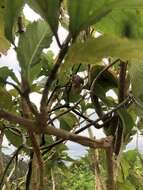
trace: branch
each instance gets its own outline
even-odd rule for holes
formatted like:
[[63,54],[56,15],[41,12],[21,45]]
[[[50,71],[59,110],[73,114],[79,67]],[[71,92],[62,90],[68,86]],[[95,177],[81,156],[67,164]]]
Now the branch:
[[[26,128],[27,129],[32,131],[36,133],[43,133],[43,128],[40,128],[39,126],[39,122],[38,124],[35,120],[23,118],[24,117],[17,116],[11,113],[5,111],[1,109],[0,110],[0,119],[4,119],[10,122],[19,124]],[[100,125],[97,123],[100,121],[105,120],[110,117],[111,117],[114,112],[115,112],[130,101],[132,100],[132,96],[131,95],[127,97],[123,102],[119,104],[112,110],[106,114],[101,118],[99,118],[96,120],[90,123],[86,126],[78,130],[78,132],[81,132],[86,129],[92,125],[96,126],[100,128]],[[59,131],[62,129],[56,129],[55,127],[55,130],[59,130]],[[63,130],[64,132],[68,133],[67,131]],[[59,135],[51,134],[57,136]],[[37,127],[35,126],[38,125]],[[52,126],[51,128],[53,128]]]
[[22,97],[22,99],[23,97],[26,102],[31,112],[36,116],[38,116],[38,110],[33,106],[31,100],[30,102],[29,94],[30,93],[27,94],[23,94]]
[[7,81],[3,81],[4,84],[6,84],[10,85],[17,90],[17,91],[22,97],[22,92],[18,86],[11,82]]
[[125,98],[126,96],[126,75],[127,67],[127,63],[123,62],[121,62],[120,65],[119,82],[119,87],[118,100],[120,104]]
[[47,126],[47,127],[42,129],[42,132],[46,134],[53,135],[54,135],[61,138],[61,139],[68,140],[81,144],[81,145],[93,148],[106,148],[111,146],[113,138],[110,135],[109,137],[98,140],[91,140],[90,138],[73,134],[62,129],[58,129],[53,127]]
[[44,125],[46,126],[39,126],[39,123],[37,123],[33,120],[28,119],[16,116],[10,113],[0,110],[0,118],[2,118],[8,121],[20,124],[21,125],[24,127],[31,133],[36,132],[34,133],[40,134],[44,134],[53,135],[58,137],[62,139],[68,140],[79,143],[80,144],[85,146],[89,146],[92,148],[105,148],[109,146],[110,146],[111,141],[111,137],[108,142],[107,138],[100,141],[95,141],[83,136],[79,136],[75,134],[73,134],[65,130],[56,128],[50,126]]
[[[71,107],[67,105],[64,105],[64,107],[69,108],[67,110],[63,112],[56,116],[47,123],[50,124],[55,120],[64,115],[70,112],[71,111],[75,112],[73,111],[77,106],[78,106],[85,96],[84,96],[78,100],[75,105]],[[87,118],[89,122],[91,122],[93,121]],[[76,114],[77,112],[75,109]],[[83,117],[85,118],[84,115]],[[77,115],[78,115],[79,114],[77,114]]]
[[[81,132],[88,128],[92,125],[96,128],[99,129],[103,127],[105,122],[108,122],[109,119],[110,121],[110,119],[115,112],[127,104],[128,103],[129,105],[132,100],[132,96],[131,95],[127,97],[124,101],[119,104],[114,108],[110,111],[106,113],[106,114],[94,121],[79,129],[78,132],[80,131]],[[104,123],[100,125],[98,123],[101,121],[103,121]]]
[[106,153],[107,167],[108,174],[107,185],[107,190],[115,190],[115,186],[114,175],[114,170],[113,166],[114,168],[113,157],[113,152],[112,147],[110,147],[106,149]]
[[30,190],[30,184],[32,173],[32,162],[34,153],[32,150],[30,153],[30,160],[28,164],[28,171],[26,177],[26,189],[24,190]]
[[[119,81],[119,86],[118,97],[118,101],[120,104],[123,100],[124,102],[124,100],[126,96],[126,75],[127,67],[127,63],[124,62],[120,62],[120,66]],[[118,156],[119,153],[122,145],[123,137],[123,128],[122,123],[120,118],[119,116],[116,129],[115,138],[114,151],[117,156]]]
[[36,155],[39,168],[39,176],[40,180],[39,189],[37,190],[43,190],[44,186],[44,180],[43,182],[44,176],[44,167],[42,157],[39,146],[38,142],[37,142],[35,134],[29,130],[29,135],[31,140],[35,155]]
[[45,112],[46,108],[48,93],[49,89],[56,77],[56,75],[60,66],[61,66],[61,64],[68,50],[68,45],[71,39],[71,35],[69,34],[67,38],[62,46],[62,47],[56,62],[53,67],[53,69],[52,69],[50,74],[46,82],[43,92],[41,100],[41,104],[40,108],[41,112]]
[[[132,100],[132,95],[130,95],[130,96],[126,98],[123,102],[119,104],[112,110],[106,114],[102,117],[97,119],[96,121],[92,121],[92,119],[90,123],[74,132],[74,134],[78,134],[87,129],[93,125],[95,128],[100,129],[104,127],[106,127],[107,124],[112,120],[115,115],[115,113],[112,117],[113,112],[114,113],[123,106],[127,104],[127,103],[129,104]],[[44,154],[50,150],[55,146],[65,141],[66,140],[68,139],[59,139],[59,140],[52,144],[42,148],[42,150],[46,150],[42,153]],[[98,124],[99,121],[104,121],[104,123],[102,124]]]

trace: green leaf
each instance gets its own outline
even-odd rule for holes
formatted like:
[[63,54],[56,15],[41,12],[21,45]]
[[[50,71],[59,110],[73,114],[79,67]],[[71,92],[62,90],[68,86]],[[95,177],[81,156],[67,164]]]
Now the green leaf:
[[131,183],[131,182],[127,180],[125,181],[123,182],[125,183],[119,183],[118,185],[118,189],[121,190],[135,190],[135,188]]
[[123,109],[118,110],[118,113],[122,121],[124,129],[124,134],[127,135],[131,132],[132,129],[135,125],[133,120],[131,116],[127,111],[128,110],[121,108]]
[[1,96],[0,103],[0,108],[5,109],[11,110],[13,108],[12,97],[5,89],[5,88],[0,87],[0,98]]
[[7,38],[10,42],[14,43],[14,31],[15,25],[17,22],[18,16],[20,16],[20,14],[25,3],[25,0],[5,0],[5,34]]
[[19,84],[19,82],[13,71],[11,70],[7,67],[1,67],[0,70],[0,83],[2,83],[2,84],[6,82],[7,78],[10,77],[18,84]]
[[26,78],[30,81],[30,68],[39,63],[40,61],[40,54],[41,54],[43,49],[49,47],[51,42],[52,42],[52,35],[50,30],[48,26],[45,22],[41,21],[36,21],[38,22],[34,22],[28,25],[27,31],[20,36],[18,48],[17,53],[18,58],[22,71],[22,72]]
[[10,47],[10,43],[7,41],[5,37],[0,35],[0,53],[5,54],[5,56],[7,52]]
[[54,143],[54,141],[52,137],[53,136],[47,135],[43,136],[45,137],[45,145],[49,145]]
[[119,168],[118,177],[117,181],[121,183],[125,183],[123,182],[126,181],[128,176],[129,176],[130,172],[129,174],[131,166],[130,165],[126,159],[124,158],[122,158],[121,163]]
[[129,60],[136,59],[140,60],[143,59],[143,50],[142,52],[143,46],[143,41],[139,40],[129,40],[125,38],[121,38],[114,36],[106,35],[104,35],[97,38],[91,38],[85,41],[87,42],[83,43],[78,43],[78,42],[72,45],[69,51],[65,64],[81,64],[79,63],[88,64],[94,64],[96,63],[103,58],[111,56],[111,57],[120,58],[124,60]]
[[128,161],[132,166],[133,162],[134,164],[137,158],[138,154],[137,150],[130,150],[126,152],[125,152],[123,156],[127,159],[125,160],[129,160]]
[[5,130],[5,133],[6,137],[10,143],[16,147],[18,147],[22,144],[22,140],[21,135],[14,130],[10,129],[6,129],[8,130]]
[[6,54],[7,50],[10,48],[10,44],[6,39],[4,33],[4,9],[5,7],[4,0],[1,0],[0,3],[0,53],[5,54]]
[[39,74],[40,74],[42,65],[41,62],[35,65],[32,65],[34,66],[30,68],[30,81],[32,85],[32,81],[33,83],[34,79],[37,79]]
[[73,36],[76,36],[80,31],[85,29],[91,25],[96,23],[98,22],[109,14],[112,10],[116,9],[117,10],[121,9],[134,8],[141,8],[139,7],[143,6],[143,1],[141,0],[129,0],[131,1],[125,0],[120,0],[122,1],[114,0],[102,0],[98,1],[92,0],[68,0],[69,11],[70,21],[70,26],[69,26],[71,33],[72,31]]
[[28,0],[28,4],[29,4],[31,8],[43,17],[49,24],[54,34],[56,34],[58,27],[59,10],[60,8],[60,0],[35,0],[37,1],[33,0]]
[[52,51],[48,51],[47,53],[42,53],[40,60],[41,58],[40,63],[42,65],[41,68],[40,76],[44,76],[42,75],[47,76],[48,76],[48,75],[50,72],[52,68],[54,60],[54,55]]
[[77,119],[74,114],[73,114],[69,112],[69,113],[64,114],[64,115],[59,118],[60,124],[60,128],[70,131],[74,126],[77,121]]
[[58,73],[58,78],[60,82],[61,85],[65,85],[67,82],[68,81],[70,80],[71,76],[72,75],[76,74],[78,72],[82,72],[86,70],[87,69],[87,65],[83,64],[73,64],[75,65],[71,64],[68,64],[68,62],[65,62],[65,64],[62,64],[60,68],[59,75]]
[[5,0],[1,0],[0,3],[0,34],[4,34],[4,18],[5,4]]
[[132,92],[135,97],[139,103],[140,104],[142,105],[143,101],[143,63],[142,61],[138,62],[140,61],[135,61],[131,63],[129,69],[130,78],[131,80]]
[[[107,89],[105,90],[108,90],[112,88],[117,88],[118,85],[117,78],[114,72],[112,72],[109,68],[107,71],[103,72],[103,74],[99,77],[100,78],[96,81],[100,84],[105,88]],[[93,65],[95,66],[91,67],[90,75],[89,77],[90,85],[91,85],[93,81],[97,76],[99,73],[100,72],[105,68],[105,66],[99,65]]]
[[103,33],[109,34],[113,34],[117,35],[121,37],[126,37],[132,39],[136,39],[143,38],[143,12],[141,8],[140,10],[134,9],[127,9],[125,10],[120,10],[116,11],[116,10],[113,11],[105,17],[98,23],[95,25],[95,29],[100,32]]

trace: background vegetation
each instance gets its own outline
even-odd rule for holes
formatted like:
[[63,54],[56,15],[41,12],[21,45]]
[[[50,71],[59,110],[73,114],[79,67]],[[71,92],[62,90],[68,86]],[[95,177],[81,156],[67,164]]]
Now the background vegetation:
[[[12,189],[41,190],[47,189],[58,190],[82,190],[87,189],[106,190],[132,190],[136,189],[141,190],[143,187],[143,174],[142,170],[143,164],[142,155],[136,150],[127,151],[126,146],[132,139],[134,135],[142,135],[143,123],[143,65],[142,61],[143,57],[143,10],[143,0],[126,0],[122,1],[114,0],[42,0],[0,0],[0,49],[1,55],[6,54],[9,48],[13,48],[17,55],[18,65],[20,69],[18,77],[9,67],[4,66],[0,67],[0,143],[1,150],[0,151],[0,188],[8,190]],[[86,156],[78,160],[73,160],[67,153],[68,148],[66,144],[67,140],[78,143],[88,148],[88,152]],[[4,135],[17,149],[6,163],[5,158],[2,152],[2,144]],[[23,8],[26,3],[37,13],[41,16],[40,20],[32,22],[27,21],[23,14]],[[60,50],[56,57],[49,48],[54,38]],[[60,27],[64,27],[69,32],[63,43],[60,40],[61,33],[57,33]],[[33,100],[30,95],[34,92],[40,95],[41,98],[39,107]],[[104,138],[97,139],[94,128],[104,130]],[[29,157],[28,162],[24,163],[19,161],[19,156],[23,153]],[[21,163],[26,170],[20,171]],[[82,132],[86,131],[87,136]],[[91,115],[89,110],[93,112]]]

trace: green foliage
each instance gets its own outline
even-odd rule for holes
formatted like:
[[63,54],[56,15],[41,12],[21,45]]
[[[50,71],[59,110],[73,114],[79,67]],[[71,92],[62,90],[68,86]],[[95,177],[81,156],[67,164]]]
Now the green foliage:
[[84,157],[74,162],[69,168],[69,169],[62,185],[62,189],[74,190],[78,189],[83,190],[93,190],[94,188],[94,176],[91,169],[92,166],[90,164],[88,158]]
[[1,1],[0,2],[0,53],[6,54],[7,50],[10,48],[10,44],[9,43],[6,39],[4,33],[4,6],[5,8],[4,0],[3,0]]
[[121,162],[121,166],[119,170],[118,181],[117,186],[118,188],[116,189],[137,189],[141,190],[143,188],[142,177],[143,179],[142,166],[139,157],[140,157],[138,151],[136,150],[130,150],[122,154]]
[[15,0],[11,1],[9,0],[5,0],[5,34],[7,38],[10,42],[14,43],[15,33],[14,34],[15,28],[15,26],[17,22],[18,16],[20,16],[22,10],[25,2],[25,0]]
[[125,136],[130,134],[130,133],[132,129],[135,125],[135,124],[131,116],[127,111],[127,110],[122,108],[122,109],[119,110],[118,113],[122,121],[124,129],[124,132]]
[[103,33],[114,34],[121,37],[126,37],[130,39],[142,39],[143,35],[142,24],[142,16],[143,14],[142,9],[138,10],[140,9],[133,10],[135,9],[128,9],[124,10],[120,10],[116,11],[116,10],[113,11],[107,16],[100,21],[102,22],[97,23],[95,27],[96,29],[97,30],[102,32]]
[[143,65],[142,61],[134,61],[134,62],[130,64],[129,71],[130,76],[131,80],[132,90],[135,97],[142,105],[143,98],[142,89],[143,89],[143,85],[142,81],[143,77],[142,73],[143,71]]
[[[143,44],[141,40],[129,40],[124,38],[120,38],[115,36],[105,35],[104,35],[97,38],[88,39],[85,43],[77,43],[73,44],[70,49],[68,55],[66,64],[81,64],[79,63],[88,64],[94,64],[96,63],[103,58],[108,57],[120,58],[124,60],[132,60],[134,59],[141,60],[143,57],[142,49],[143,47],[142,43]],[[90,46],[90,50],[89,48]]]
[[12,110],[13,106],[12,97],[7,91],[5,88],[1,87],[0,88],[0,98],[1,96],[0,103],[0,109],[4,109],[3,108],[8,110]]
[[69,131],[73,129],[77,121],[77,119],[74,114],[70,113],[66,113],[68,114],[65,114],[59,118],[60,124],[60,128],[64,129]]
[[54,34],[56,34],[58,27],[59,10],[60,8],[60,0],[35,0],[37,1],[33,0],[28,0],[28,3],[31,7],[33,9],[45,19],[49,24]]
[[7,50],[10,48],[10,44],[9,43],[3,36],[4,35],[0,35],[0,53],[7,55],[6,54]]
[[19,147],[22,143],[21,134],[16,131],[16,128],[15,130],[11,129],[7,129],[6,131],[5,129],[5,133],[6,137],[11,144],[16,147]]
[[103,0],[98,1],[92,0],[78,0],[80,1],[72,0],[68,0],[69,8],[70,22],[70,26],[69,26],[71,33],[72,31],[73,36],[76,36],[80,31],[85,29],[89,27],[91,25],[101,21],[105,17],[107,17],[110,12],[115,9],[117,10],[121,9],[125,9],[133,7],[138,7],[138,8],[143,5],[143,1],[139,0],[135,1],[136,0],[131,0],[130,2],[127,0],[121,1],[115,0],[107,0],[109,1]]
[[[116,136],[122,140],[122,148],[117,170],[116,185],[119,190],[143,189],[142,157],[136,150],[128,151],[124,151],[126,146],[137,132],[139,129],[142,133],[143,103],[143,31],[142,27],[143,15],[143,0],[62,0],[12,0],[4,0],[0,2],[0,52],[5,53],[11,45],[6,38],[14,45],[14,49],[17,55],[20,69],[20,77],[17,77],[15,73],[6,66],[0,67],[0,117],[1,121],[0,125],[2,132],[7,138],[9,142],[18,148],[23,142],[25,146],[24,152],[31,156],[32,161],[36,162],[37,146],[41,152],[41,155],[38,154],[38,162],[43,158],[44,168],[44,189],[48,190],[54,189],[54,184],[57,190],[90,190],[95,189],[96,182],[95,177],[96,177],[95,170],[97,165],[104,187],[109,176],[106,155],[104,150],[99,150],[97,156],[97,160],[92,158],[94,150],[89,151],[90,153],[84,157],[74,161],[68,154],[68,148],[65,140],[71,140],[88,146],[92,144],[93,140],[71,134],[79,132],[80,127],[86,127],[96,122],[97,116],[101,119],[96,128],[102,128],[107,136],[112,134],[114,138],[112,147],[116,146]],[[25,20],[22,10],[26,3],[43,18],[42,19],[31,23],[25,24],[25,31],[17,31],[18,20],[20,15],[23,23]],[[68,38],[60,45],[59,38],[62,34],[57,32],[60,26],[65,26],[69,33]],[[42,167],[37,169],[32,166],[36,184],[38,185]],[[59,54],[56,56],[53,49],[51,50],[53,39],[56,40],[60,48]],[[32,99],[31,92],[37,92],[41,99],[41,93],[43,96],[40,106],[37,100]],[[121,134],[118,135],[117,125],[118,121],[123,129],[123,139]],[[17,179],[19,186],[25,189],[23,179]],[[34,152],[34,158],[29,153],[29,147],[32,147]],[[50,126],[46,135],[44,132],[46,125]],[[95,37],[96,31],[102,32],[99,37]],[[35,134],[35,140],[31,139],[31,134]],[[14,189],[19,188],[14,183],[12,187]],[[17,44],[15,38],[18,33]],[[104,62],[102,58],[108,58]],[[118,162],[118,154],[117,158],[114,162]],[[11,85],[10,89],[7,84]],[[91,116],[91,112],[95,113]],[[35,141],[37,142],[35,149]],[[29,171],[31,167],[29,163]],[[28,180],[30,176],[28,172]],[[127,68],[122,67],[127,65]]]
[[[113,89],[113,90],[117,89],[118,85],[118,81],[116,77],[114,72],[112,72],[109,70],[107,71],[105,71],[97,80],[94,86],[93,87],[92,91],[94,92],[94,96],[95,95],[101,99],[105,104],[109,105],[109,106],[113,104],[113,101],[112,101],[108,99],[106,94],[109,90]],[[93,65],[91,68],[89,79],[89,86],[91,86],[93,84],[94,80],[98,75],[105,67],[100,65]]]
[[[50,44],[52,39],[52,35],[50,30],[46,23],[42,21],[36,21],[38,22],[34,22],[28,25],[27,30],[25,33],[20,36],[18,48],[17,53],[18,58],[22,71],[23,76],[30,82],[31,82],[31,78],[29,78],[33,76],[29,73],[32,72],[32,69],[35,69],[36,66],[34,66],[40,62],[40,56],[44,48],[48,48]],[[40,72],[39,68],[37,69],[36,67],[36,71],[38,70]],[[34,36],[33,34],[34,32]]]
[[10,78],[14,81],[18,84],[19,82],[13,71],[11,70],[7,67],[1,67],[0,70],[0,84],[2,85],[6,84],[6,82],[9,76],[10,77],[12,77]]

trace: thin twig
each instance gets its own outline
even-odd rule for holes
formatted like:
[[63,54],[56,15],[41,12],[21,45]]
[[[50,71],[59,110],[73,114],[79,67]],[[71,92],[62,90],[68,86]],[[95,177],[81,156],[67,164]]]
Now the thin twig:
[[50,86],[51,86],[54,81],[56,77],[57,71],[58,73],[59,67],[60,67],[63,60],[68,50],[68,45],[71,39],[71,35],[69,34],[62,46],[62,47],[56,62],[53,67],[47,80],[43,91],[41,100],[41,104],[40,108],[41,112],[45,112],[46,111],[47,99]]
[[68,113],[77,107],[83,99],[84,96],[78,100],[74,106],[70,107],[68,107],[70,108],[56,116],[52,119],[49,121],[47,125],[54,121],[60,117],[66,114],[67,113]]
[[28,105],[32,113],[36,116],[38,115],[38,110],[35,109],[31,102],[29,98],[29,94],[26,94],[22,92],[18,86],[11,82],[7,81],[3,83],[8,84],[12,86],[12,88],[13,86],[15,90],[16,89],[18,93],[19,93],[22,98],[24,98]]
[[18,93],[22,96],[22,92],[18,86],[13,83],[8,81],[4,81],[4,83],[12,86],[12,88],[13,86],[15,90],[16,89]]
[[[98,129],[105,127],[106,127],[106,124],[110,122],[114,116],[113,113],[114,113],[128,102],[130,101],[132,97],[131,96],[129,97],[120,104],[119,104],[112,110],[103,116],[104,117],[99,118],[95,121],[90,122],[90,123],[83,127],[75,131],[74,134],[78,134],[82,132],[92,126],[93,126]],[[61,144],[62,143],[66,140],[68,139],[59,139],[59,140],[52,144],[45,147],[40,148],[43,150],[46,150],[41,154],[44,154],[51,150],[51,149],[57,145]],[[104,123],[99,125],[99,124],[97,123],[101,121],[104,121]]]

